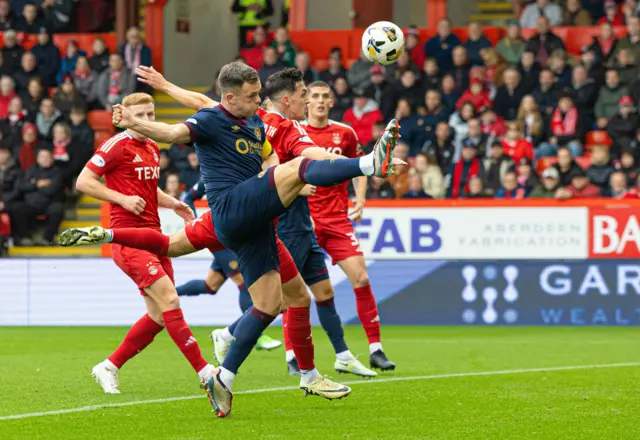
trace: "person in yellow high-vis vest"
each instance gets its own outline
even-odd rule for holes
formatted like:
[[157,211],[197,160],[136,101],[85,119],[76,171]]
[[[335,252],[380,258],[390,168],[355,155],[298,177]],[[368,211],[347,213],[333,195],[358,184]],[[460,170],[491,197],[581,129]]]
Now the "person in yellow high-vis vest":
[[288,28],[289,20],[289,13],[291,5],[291,0],[283,0],[282,4],[282,8],[281,26]]
[[240,48],[244,47],[247,43],[247,35],[248,31],[253,30],[257,27],[266,25],[268,16],[273,15],[274,11],[272,0],[234,0],[232,7],[232,12],[238,15],[239,33],[239,40]]

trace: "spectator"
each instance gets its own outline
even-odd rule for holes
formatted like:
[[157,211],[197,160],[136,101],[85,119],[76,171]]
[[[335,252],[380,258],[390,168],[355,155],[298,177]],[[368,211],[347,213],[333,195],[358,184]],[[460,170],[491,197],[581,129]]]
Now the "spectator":
[[479,119],[471,119],[468,123],[468,131],[467,135],[463,141],[463,143],[471,142],[474,145],[478,153],[478,157],[483,157],[487,155],[490,145],[488,142],[488,136],[482,132],[481,123]]
[[339,47],[335,47],[331,49],[328,60],[328,68],[320,73],[320,80],[326,82],[332,88],[337,77],[346,77],[347,71],[343,64],[342,56],[342,52]]
[[12,75],[16,84],[16,89],[20,92],[26,91],[29,81],[33,78],[39,77],[39,73],[36,64],[36,59],[34,55],[29,52],[25,52],[22,57],[21,62],[21,68]]
[[539,157],[543,157],[551,155],[557,150],[558,146],[568,146],[573,156],[582,156],[582,141],[586,132],[586,127],[577,109],[574,104],[570,94],[564,93],[560,97],[557,107],[552,115],[550,127],[549,131],[551,136],[548,140],[548,144],[541,145],[538,151]]
[[239,38],[239,46],[242,47],[246,45],[248,40],[248,32],[259,26],[266,26],[268,17],[272,16],[274,12],[274,8],[271,0],[254,0],[250,1],[234,0],[231,11],[238,16]]
[[618,6],[614,0],[604,0],[604,9],[605,15],[598,20],[597,24],[601,25],[606,23],[612,26],[623,26],[625,23],[625,19],[624,15],[619,12]]
[[345,112],[353,105],[353,95],[349,87],[346,79],[342,77],[337,77],[334,82],[334,104],[329,113],[329,118],[338,121],[342,120]]
[[580,0],[567,0],[564,11],[563,15],[564,19],[563,22],[565,26],[591,26],[592,22],[590,14],[586,10],[581,7]]
[[55,107],[60,110],[64,117],[68,118],[70,111],[74,107],[86,108],[86,103],[82,95],[75,86],[72,75],[65,75],[60,85],[56,90],[53,98]]
[[568,147],[559,147],[557,153],[558,162],[553,167],[559,172],[559,183],[562,188],[570,185],[573,177],[576,174],[583,171],[581,167],[573,160],[571,153]]
[[279,61],[277,52],[275,48],[271,46],[264,48],[264,56],[263,58],[264,62],[263,66],[259,70],[259,74],[261,83],[264,84],[269,76],[286,68],[284,64]]
[[31,52],[35,55],[37,67],[45,87],[50,87],[56,84],[56,77],[60,69],[61,59],[60,53],[56,46],[51,42],[51,37],[46,28],[42,27],[40,30],[37,37],[38,44],[31,49]]
[[4,46],[1,51],[2,52],[3,66],[6,71],[10,74],[13,74],[19,68],[24,50],[17,42],[16,32],[13,30],[9,30],[4,33]]
[[66,33],[72,31],[72,23],[74,8],[74,0],[42,0],[41,5],[45,25],[55,33]]
[[466,50],[466,54],[470,64],[473,66],[479,66],[483,65],[483,60],[480,53],[485,49],[492,47],[491,43],[484,34],[481,25],[476,21],[471,21],[468,25],[468,39],[463,45]]
[[509,64],[514,67],[519,65],[525,48],[525,42],[521,35],[519,23],[515,20],[510,20],[507,24],[507,32],[505,37],[497,43],[497,51],[505,60]]
[[636,161],[634,156],[632,152],[628,151],[623,151],[621,155],[620,162],[617,172],[624,173],[627,186],[633,186],[636,182],[640,174],[640,170],[636,165]]
[[387,124],[383,121],[375,122],[372,129],[372,136],[370,141],[366,144],[364,144],[363,149],[364,153],[367,154],[371,153],[377,141],[383,133],[385,129]]
[[488,144],[492,144],[499,138],[506,134],[507,128],[503,118],[498,116],[492,108],[485,108],[482,112],[481,116],[482,128],[483,133],[488,136],[487,140]]
[[615,171],[610,162],[610,158],[608,148],[605,146],[597,145],[592,148],[591,155],[591,164],[587,170],[587,176],[590,182],[600,188],[600,194],[604,196],[608,194],[610,177]]
[[574,199],[583,198],[596,198],[601,196],[599,188],[595,185],[590,183],[584,170],[581,170],[572,176],[571,184],[565,188],[560,188],[556,194],[556,198],[563,200],[574,198]]
[[515,163],[519,163],[522,158],[527,158],[532,161],[534,157],[534,152],[532,144],[524,138],[523,138],[521,129],[517,122],[509,122],[507,125],[507,131],[506,135],[502,140],[502,145],[506,156],[512,159]]
[[504,84],[504,72],[510,67],[494,48],[489,48],[482,52],[485,67],[484,72],[484,78],[492,87],[491,92]]
[[72,141],[83,151],[92,151],[94,146],[95,132],[91,126],[87,122],[85,109],[76,107],[71,109],[69,118],[70,122],[71,136]]
[[76,88],[84,100],[87,104],[92,98],[91,94],[95,80],[94,73],[90,70],[90,66],[87,58],[83,56],[79,57],[74,71],[72,77]]
[[540,67],[535,58],[535,53],[528,51],[524,51],[522,54],[521,59],[517,67],[521,80],[520,79],[521,90],[523,94],[531,94],[539,85]]
[[624,20],[623,24],[627,22],[630,17],[637,16],[640,14],[640,6],[637,0],[623,0],[620,9]]
[[593,80],[597,87],[598,91],[605,81],[605,73],[606,71],[603,65],[596,58],[596,54],[593,48],[589,47],[583,47],[582,51],[581,60],[581,64],[586,68],[588,77]]
[[457,89],[462,92],[466,91],[469,86],[469,78],[470,68],[471,68],[467,59],[467,50],[462,46],[458,46],[453,51],[453,69],[449,72],[455,79]]
[[422,148],[422,151],[435,157],[443,173],[448,173],[451,171],[456,152],[455,146],[453,144],[451,130],[448,123],[445,121],[440,121],[435,128],[435,135],[432,140],[427,140]]
[[516,171],[518,184],[525,189],[527,194],[535,187],[540,183],[538,176],[534,170],[532,161],[527,158],[522,158],[518,163]]
[[549,0],[536,0],[536,2],[530,4],[525,8],[520,17],[520,23],[523,28],[534,28],[539,21],[540,18],[546,18],[551,26],[561,26],[563,23],[563,12],[560,6],[553,3]]
[[369,179],[368,186],[366,194],[366,199],[395,199],[395,195],[392,185],[384,179],[376,176],[371,176]]
[[169,175],[174,174],[178,175],[179,171],[175,167],[171,161],[169,157],[168,152],[165,148],[160,151],[159,165],[160,169],[160,174],[159,178],[158,185],[161,189],[166,188],[166,182]]
[[10,1],[8,0],[0,0],[0,31],[4,32],[14,28],[15,18],[11,10]]
[[28,114],[30,119],[33,119],[37,113],[40,107],[40,104],[45,95],[45,91],[41,80],[37,77],[33,77],[28,83],[26,92],[22,94],[23,105]]
[[[627,180],[627,176],[622,172],[617,171],[613,173],[610,178],[609,187],[607,191],[606,195],[616,199],[620,199],[627,198],[624,196],[631,196],[629,189],[629,184]],[[638,190],[634,190],[633,198],[638,198],[637,191]]]
[[611,56],[615,53],[618,41],[614,34],[613,29],[611,24],[607,22],[600,25],[600,35],[594,36],[591,48],[594,52],[598,60],[603,63],[607,62]]
[[598,97],[598,89],[595,83],[587,76],[587,72],[584,66],[580,65],[576,65],[573,69],[572,74],[572,88],[570,89],[570,93],[580,115],[585,118],[585,126],[590,127],[594,124],[595,120],[594,108]]
[[[188,158],[191,152],[195,152],[192,146],[187,145],[183,144],[172,144],[168,151],[168,158],[170,159],[172,166],[177,172],[181,172],[190,168],[189,160]],[[190,187],[193,185],[188,185],[186,186]]]
[[555,198],[556,193],[559,187],[559,173],[557,169],[552,167],[549,167],[543,171],[542,176],[542,181],[533,189],[529,195],[529,198]]
[[21,246],[29,246],[34,244],[30,237],[32,226],[37,216],[46,215],[44,239],[35,243],[44,246],[51,243],[58,230],[64,215],[64,206],[62,202],[64,195],[62,191],[63,181],[63,174],[54,164],[52,153],[46,149],[40,149],[37,154],[37,163],[29,168],[20,184],[20,192],[21,200],[17,200],[8,207],[12,223],[12,233],[17,244]]
[[520,200],[525,198],[527,194],[527,190],[522,186],[518,183],[516,173],[512,172],[505,173],[503,180],[503,185],[497,192],[495,196],[496,199],[507,199]]
[[555,78],[555,85],[557,89],[562,90],[571,87],[572,72],[571,68],[567,64],[566,52],[557,49],[548,60],[549,70],[551,70]]
[[174,173],[166,175],[165,187],[163,190],[169,195],[179,200],[181,197],[181,183],[179,175]]
[[420,44],[419,40],[419,36],[420,32],[418,28],[414,26],[410,26],[405,35],[405,52],[407,52],[410,58],[412,63],[417,66],[423,66],[425,60],[425,56],[423,48]]
[[66,187],[71,184],[72,179],[78,175],[88,160],[90,160],[93,153],[93,145],[87,146],[73,141],[71,129],[66,122],[57,122],[53,128],[53,138],[52,140],[53,148],[52,152],[55,163],[60,169],[64,171],[64,183]]
[[131,26],[126,33],[126,42],[121,46],[120,51],[126,67],[133,72],[141,65],[146,66],[152,66],[152,56],[150,48],[143,42],[140,30],[135,26]]
[[474,78],[471,83],[469,89],[465,91],[461,97],[458,100],[456,104],[456,109],[460,109],[463,103],[470,102],[478,112],[485,107],[490,107],[493,105],[489,97],[488,92],[484,91],[483,80],[476,78]]
[[437,162],[436,158],[432,155],[424,153],[421,153],[416,156],[415,163],[415,169],[416,173],[421,179],[422,187],[424,191],[430,198],[439,199],[444,198],[445,190],[444,177],[441,169]]
[[15,82],[11,77],[7,76],[3,76],[0,80],[0,119],[6,119],[8,115],[8,109],[10,101],[16,96],[15,86]]
[[346,77],[350,88],[354,90],[358,89],[363,90],[371,84],[371,80],[370,69],[373,65],[373,63],[367,59],[362,53],[360,58],[354,62],[354,64],[348,69]]
[[240,48],[240,56],[243,57],[248,65],[257,70],[263,65],[263,50],[268,45],[267,38],[267,30],[262,26],[258,26],[255,30],[253,37],[253,41]]
[[[392,87],[385,79],[384,71],[384,67],[379,65],[375,65],[370,68],[371,76],[371,83],[365,90],[366,94],[373,97],[373,98],[381,108],[384,115],[389,109],[389,101],[394,101],[394,97],[390,95]],[[387,119],[392,119],[385,117]]]
[[67,44],[66,53],[61,60],[60,69],[56,77],[56,82],[57,84],[61,83],[64,76],[68,74],[73,74],[76,66],[77,61],[80,56],[86,56],[86,53],[83,51],[78,49],[78,44],[76,40],[69,40]]
[[200,178],[200,166],[198,158],[196,152],[192,149],[187,156],[187,167],[181,170],[180,175],[180,181],[185,184],[187,188],[190,188],[197,184],[197,183]]
[[496,194],[501,187],[505,174],[514,170],[514,163],[512,159],[504,154],[504,149],[501,143],[496,140],[492,145],[488,157],[483,160],[484,178],[484,182],[485,192],[490,195]]
[[52,133],[53,127],[62,117],[61,112],[55,108],[52,98],[44,98],[41,102],[40,109],[36,116],[35,121],[38,132],[39,139],[46,142],[51,142],[53,135]]
[[617,56],[617,52],[623,49],[628,49],[631,55],[634,60],[640,60],[640,19],[636,16],[632,16],[627,21],[627,26],[628,34],[619,41],[616,47],[616,51],[615,55]]
[[638,78],[638,67],[630,57],[630,55],[627,49],[623,49],[618,51],[617,51],[615,60],[610,61],[610,67],[617,69],[619,73],[621,86],[629,88],[632,84],[637,79]]
[[110,62],[109,60],[110,56],[109,51],[103,39],[99,37],[96,37],[93,42],[92,48],[93,52],[92,56],[89,59],[89,63],[92,71],[97,73],[101,73],[108,69]]
[[[409,191],[409,166],[400,166],[395,168],[394,174],[388,177],[388,182],[392,185],[395,194],[397,198],[400,198]],[[397,143],[394,153],[394,157],[402,160],[406,162],[408,161],[409,147],[405,142],[401,141]]]
[[478,176],[471,176],[469,183],[469,191],[464,194],[464,198],[474,199],[475,198],[490,198],[491,196],[484,187],[484,183],[482,179]]
[[620,84],[620,80],[618,71],[614,69],[609,69],[606,74],[606,79],[605,84],[600,90],[598,98],[596,102],[595,111],[596,121],[598,128],[605,129],[609,119],[617,113],[619,104],[621,98],[629,95],[628,89]]
[[539,145],[543,141],[545,134],[544,122],[535,102],[532,96],[527,95],[523,97],[519,107],[516,120],[518,124],[522,129],[524,134],[524,138],[528,141],[535,147]]
[[305,84],[310,84],[318,79],[318,75],[317,71],[309,66],[311,61],[308,53],[304,52],[299,52],[295,57],[295,67],[303,73],[303,80]]
[[25,123],[22,128],[21,141],[17,141],[14,150],[14,154],[18,159],[20,166],[23,171],[27,171],[32,166],[36,163],[36,151],[42,147],[38,138],[37,127],[31,123]]
[[433,58],[427,58],[423,65],[422,80],[423,88],[426,90],[435,90],[439,89],[441,80],[439,69],[436,60]]
[[462,94],[456,90],[454,77],[449,74],[443,75],[440,95],[443,103],[447,108],[451,109],[455,109],[456,104]]
[[9,128],[9,133],[8,140],[13,141],[19,138],[23,126],[27,121],[27,111],[23,107],[22,99],[18,96],[14,96],[9,105],[8,110],[8,115],[6,121]]
[[410,173],[408,180],[408,184],[409,190],[405,194],[400,197],[403,199],[431,199],[432,197],[426,193],[423,187],[421,176],[417,173],[413,172],[415,173]]
[[558,102],[558,92],[554,85],[554,78],[553,73],[549,70],[545,69],[540,72],[539,86],[533,93],[534,99],[542,115],[545,122],[549,121]]
[[614,157],[620,157],[621,151],[630,149],[631,143],[635,136],[637,129],[640,125],[640,119],[637,114],[633,114],[633,100],[628,96],[623,96],[619,102],[619,109],[618,113],[608,120],[606,128],[607,132],[613,143],[611,147],[613,152]]
[[288,30],[284,27],[280,27],[276,29],[274,39],[270,46],[276,49],[279,61],[287,67],[294,67],[295,65],[296,52],[289,38]]
[[537,20],[537,27],[538,33],[529,40],[524,49],[536,53],[536,61],[541,65],[545,65],[549,57],[554,51],[559,50],[566,51],[565,45],[560,38],[551,31],[549,21],[546,17],[539,17]]
[[[398,122],[400,126],[399,130],[400,138],[410,146],[410,156],[414,156],[421,151],[419,150],[414,150],[411,142],[412,136],[418,129],[417,121],[419,117],[413,113],[410,102],[405,98],[398,100],[394,115],[393,116]],[[392,118],[384,118],[388,120]]]
[[453,35],[451,32],[451,24],[449,18],[444,18],[439,21],[437,31],[437,35],[428,40],[424,47],[424,52],[425,56],[431,57],[435,58],[441,71],[446,72],[452,68],[452,52],[455,47],[461,44],[457,36]]
[[110,111],[113,104],[120,104],[124,97],[131,93],[135,90],[134,77],[133,73],[123,65],[122,56],[118,53],[112,53],[109,59],[109,69],[101,73],[94,85],[94,90],[93,95],[100,104],[101,108]]
[[5,211],[8,207],[19,195],[19,184],[22,176],[22,172],[17,162],[13,159],[11,150],[7,145],[0,143],[0,212]]
[[361,143],[366,144],[371,140],[373,123],[383,120],[383,116],[376,102],[368,96],[362,91],[356,91],[354,99],[354,103],[352,107],[346,111],[343,117],[344,122],[350,125],[356,133]]
[[460,158],[448,173],[451,177],[448,185],[447,194],[447,198],[457,199],[469,192],[469,180],[473,176],[483,177],[483,168],[480,160],[477,156],[477,152],[473,144],[468,143],[463,145]]
[[[22,13],[22,16],[17,19],[15,25],[15,30],[18,32],[22,32],[28,34],[37,34],[41,28],[45,26],[45,22],[38,15],[38,7],[33,3],[29,2],[24,5]],[[43,0],[43,4],[48,2],[50,0]]]
[[459,157],[463,140],[468,136],[468,122],[472,119],[476,118],[477,113],[474,106],[469,101],[462,104],[459,110],[452,114],[449,120],[449,124],[454,131],[454,144],[456,148],[455,160]]
[[517,70],[512,67],[504,72],[504,85],[498,88],[494,102],[495,113],[508,121],[515,120],[517,117],[518,107],[523,97],[522,89],[520,87],[520,76]]

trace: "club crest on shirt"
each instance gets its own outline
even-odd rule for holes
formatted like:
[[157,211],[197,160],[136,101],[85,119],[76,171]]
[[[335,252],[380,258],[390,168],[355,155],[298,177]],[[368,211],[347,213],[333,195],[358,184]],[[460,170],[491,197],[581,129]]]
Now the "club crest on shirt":
[[158,268],[151,263],[148,263],[148,271],[150,275],[156,275],[158,272]]
[[239,266],[239,265],[238,261],[234,260],[229,262],[229,266],[231,270],[237,270]]
[[256,137],[257,137],[258,140],[261,140],[261,129],[257,127],[255,129],[254,127],[254,132]]
[[231,127],[232,132],[234,132],[234,133],[239,131],[240,129],[240,127],[236,125],[235,125]]
[[335,145],[339,145],[341,142],[341,138],[339,133],[333,133],[333,142]]

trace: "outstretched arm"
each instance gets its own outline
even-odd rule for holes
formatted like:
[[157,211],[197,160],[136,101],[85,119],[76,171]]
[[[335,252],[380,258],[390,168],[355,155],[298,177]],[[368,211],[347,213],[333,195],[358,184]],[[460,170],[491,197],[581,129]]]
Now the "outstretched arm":
[[204,108],[216,107],[219,103],[211,99],[203,94],[191,91],[181,88],[165,79],[163,75],[155,70],[153,67],[139,66],[135,71],[139,81],[149,85],[155,89],[164,92],[185,106],[192,109],[197,110]]
[[113,106],[112,122],[115,126],[120,128],[131,129],[145,136],[158,142],[182,144],[192,142],[191,130],[184,123],[169,125],[170,124],[149,121],[134,117],[127,108],[119,104]]

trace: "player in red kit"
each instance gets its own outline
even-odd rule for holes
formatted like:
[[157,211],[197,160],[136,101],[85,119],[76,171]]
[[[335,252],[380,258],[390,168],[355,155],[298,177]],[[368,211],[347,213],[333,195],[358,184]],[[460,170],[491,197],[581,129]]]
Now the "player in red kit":
[[[355,291],[357,313],[368,339],[370,350],[370,367],[385,370],[395,370],[395,364],[388,359],[381,344],[380,320],[376,303],[370,284],[363,255],[351,221],[360,222],[365,202],[365,195],[367,187],[367,178],[363,176],[353,179],[356,195],[354,211],[349,216],[348,209],[347,182],[331,187],[317,187],[315,195],[308,198],[310,212],[315,224],[315,232],[319,245],[331,256],[333,264],[338,264],[347,276]],[[331,91],[327,83],[319,81],[308,85],[310,95],[308,119],[304,126],[309,136],[316,145],[325,148],[328,152],[354,158],[363,154],[355,131],[349,126],[329,119],[328,115],[333,103]]]
[[[160,173],[158,145],[136,131],[128,130],[109,139],[99,148],[80,174],[76,185],[78,190],[93,197],[110,203],[111,226],[115,228],[147,228],[160,232],[159,206],[172,209],[187,222],[193,221],[193,213],[187,205],[166,194],[157,187]],[[120,393],[117,371],[129,360],[151,343],[156,335],[166,328],[171,338],[197,373],[204,384],[213,380],[213,367],[203,357],[197,342],[183,317],[173,279],[173,270],[170,258],[160,257],[153,253],[112,244],[112,257],[117,266],[135,282],[145,302],[147,311],[131,328],[118,348],[106,360],[93,367],[92,375],[107,393]],[[155,120],[154,99],[145,93],[135,93],[125,98],[122,104],[138,117],[147,120]],[[104,175],[106,186],[98,180]]]

